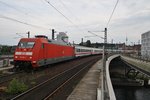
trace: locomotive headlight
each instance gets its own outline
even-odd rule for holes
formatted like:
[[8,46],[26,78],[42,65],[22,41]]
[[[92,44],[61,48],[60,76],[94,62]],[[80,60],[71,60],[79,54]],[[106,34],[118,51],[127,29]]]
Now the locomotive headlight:
[[18,58],[18,56],[15,56],[15,58]]
[[34,63],[36,63],[36,61],[31,62]]

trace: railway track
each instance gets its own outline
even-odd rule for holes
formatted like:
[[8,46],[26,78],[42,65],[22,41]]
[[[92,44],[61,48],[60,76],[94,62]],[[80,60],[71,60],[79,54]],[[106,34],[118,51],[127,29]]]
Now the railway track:
[[20,72],[16,72],[6,75],[0,76],[0,85],[10,81],[14,78],[16,78],[19,74],[23,73],[21,71]]
[[59,93],[61,90],[63,93],[63,87],[67,87],[65,86],[71,82],[74,78],[78,78],[78,75],[82,73],[80,72],[84,72],[87,71],[90,67],[92,65],[98,60],[98,56],[97,58],[95,58],[91,60],[91,59],[86,61],[86,62],[78,64],[79,65],[73,66],[71,66],[73,67],[69,69],[62,72],[58,74],[53,77],[52,77],[41,83],[18,95],[10,99],[13,100],[30,100],[28,99],[33,100],[41,100],[45,99],[43,100],[54,99],[52,98],[56,97],[57,93]]
[[[49,94],[45,97],[44,98],[43,100],[66,100],[66,99],[72,91],[74,87],[80,80],[85,74],[94,63],[96,63],[97,60],[90,62],[83,66],[82,67],[84,68],[82,68],[77,72],[65,81],[59,86],[56,88],[56,90]],[[77,82],[74,82],[75,81]]]
[[[39,71],[40,72],[36,71],[38,72],[34,72],[34,74],[30,73],[27,73],[23,71],[18,71],[20,72],[12,72],[11,74],[3,75],[0,76],[0,86],[11,81],[12,79],[20,77],[18,78],[21,78],[23,76],[27,76],[32,75],[33,76],[35,73],[39,73],[41,72]],[[51,70],[49,69],[51,68],[47,69],[45,70]],[[40,71],[42,72],[42,70]]]

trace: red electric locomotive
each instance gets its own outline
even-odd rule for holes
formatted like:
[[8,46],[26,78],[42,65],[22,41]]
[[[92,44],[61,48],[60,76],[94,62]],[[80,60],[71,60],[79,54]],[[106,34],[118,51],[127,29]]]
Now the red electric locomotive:
[[[75,57],[74,47],[67,43],[61,41],[49,40],[46,36],[40,35],[33,38],[22,38],[19,43],[17,48],[16,49],[14,56],[14,66],[17,68],[29,69],[29,67],[32,68],[37,68],[37,67],[46,65],[59,62],[62,61],[71,59]],[[60,39],[64,41],[62,38]]]
[[15,68],[23,69],[27,69],[28,70],[32,68],[36,68],[41,66],[45,66],[46,65],[55,63],[67,60],[72,59],[76,57],[89,56],[89,55],[102,54],[102,49],[85,47],[81,46],[73,46],[68,43],[68,38],[66,34],[62,32],[60,32],[57,36],[57,40],[54,40],[54,37],[52,36],[53,37],[52,40],[49,40],[46,36],[42,35],[35,36],[35,38],[22,38],[18,44],[18,46],[16,49],[14,56],[14,64]]

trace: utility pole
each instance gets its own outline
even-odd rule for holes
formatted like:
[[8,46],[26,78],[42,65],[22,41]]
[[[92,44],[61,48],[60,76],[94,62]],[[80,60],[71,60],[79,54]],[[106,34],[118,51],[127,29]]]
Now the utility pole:
[[113,53],[113,38],[111,41],[111,53]]
[[[107,41],[107,28],[105,28],[104,33],[105,34],[104,39],[104,55],[106,53]],[[107,57],[107,55],[105,58],[106,61]]]
[[52,40],[54,40],[55,39],[54,35],[55,31],[56,30],[52,29]]
[[90,31],[87,31],[90,33],[102,39],[104,39],[103,48],[103,55],[102,60],[103,58],[102,62],[103,60],[103,66],[101,70],[102,70],[102,76],[103,74],[101,81],[101,88],[102,92],[101,90],[102,95],[101,96],[101,100],[107,100],[104,98],[107,98],[107,95],[105,95],[106,93],[105,92],[107,91],[106,88],[107,90],[106,85],[107,85],[106,82],[106,63],[107,55],[104,55],[108,53],[106,53],[107,39],[107,28],[105,28],[104,31],[94,31],[97,32],[104,32],[104,37],[99,36],[94,33]]
[[128,39],[126,34],[126,42],[124,48],[124,53],[126,56],[127,45]]
[[30,31],[28,31],[27,34],[28,34],[28,38],[30,38]]
[[105,55],[106,53],[107,37],[107,28],[105,28],[103,32],[104,32],[104,38],[103,51],[103,68],[102,71],[103,75],[102,79],[103,77],[102,82],[102,94],[103,92],[102,96],[102,100],[105,100],[106,96],[105,93],[106,89],[105,85],[106,87],[106,62],[107,56]]
[[104,43],[107,44],[107,28],[105,28],[105,32],[104,30],[105,34],[104,39]]
[[105,28],[104,33],[104,38],[103,51],[103,61],[104,67],[105,69],[105,67],[106,62],[105,64],[107,57],[106,54],[105,56],[106,52],[107,40],[107,28]]

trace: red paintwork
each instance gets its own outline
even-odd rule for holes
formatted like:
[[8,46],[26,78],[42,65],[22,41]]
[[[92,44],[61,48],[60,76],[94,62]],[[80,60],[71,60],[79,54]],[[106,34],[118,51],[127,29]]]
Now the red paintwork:
[[[21,48],[17,47],[14,56],[14,62],[15,66],[17,66],[21,67],[25,65],[31,64],[33,68],[35,68],[49,63],[46,62],[55,63],[55,61],[60,61],[61,58],[61,61],[65,60],[66,58],[70,59],[74,57],[87,56],[87,55],[100,54],[102,51],[97,52],[92,50],[98,50],[94,48],[80,47],[78,47],[76,48],[69,45],[62,45],[58,44],[58,41],[48,42],[48,39],[43,37],[37,38],[23,38],[19,41],[22,42],[35,42],[33,48]],[[87,49],[88,51],[85,50]],[[77,51],[78,50],[80,51]]]
[[[44,38],[24,38],[19,41],[33,42],[34,40],[35,44],[33,48],[16,48],[16,51],[14,52],[21,52],[22,54],[20,55],[18,55],[14,54],[14,61],[27,61],[31,62],[33,68],[34,67],[38,67],[40,66],[36,63],[39,61],[45,59],[57,58],[64,57],[68,57],[75,56],[74,49],[74,47],[65,45],[61,45],[57,44],[48,43],[48,40]],[[26,52],[32,52],[32,55],[24,55],[23,53]],[[44,48],[42,48],[42,45],[44,45]],[[16,57],[17,55],[17,59]]]
[[48,52],[45,52],[45,58],[52,58],[65,57],[74,56],[74,48],[70,46],[66,46],[53,44],[45,44],[45,50]]

